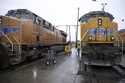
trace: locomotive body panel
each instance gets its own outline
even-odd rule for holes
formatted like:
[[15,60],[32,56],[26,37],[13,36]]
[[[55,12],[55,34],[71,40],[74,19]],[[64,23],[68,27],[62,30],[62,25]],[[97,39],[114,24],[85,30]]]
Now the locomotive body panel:
[[[111,43],[115,42],[111,40],[111,36],[116,37],[114,38],[118,39],[117,36],[116,31],[117,33],[117,23],[113,22],[112,22],[106,17],[103,18],[104,17],[101,17],[102,19],[102,25],[100,26],[98,26],[98,20],[100,17],[98,18],[91,18],[91,20],[90,20],[86,23],[81,23],[80,27],[81,31],[81,41],[86,41],[87,43],[91,42],[92,43],[93,42],[94,43],[98,42],[97,43],[99,42],[102,43],[100,42],[105,43],[111,42],[109,43],[113,42]],[[92,37],[91,38],[91,39],[88,38]]]
[[[60,44],[63,44],[65,41],[64,42],[62,41],[64,38],[59,30],[55,29],[57,30],[53,31],[47,28],[42,25],[40,25],[34,24],[32,20],[23,19],[19,19],[21,20],[14,18],[16,19],[12,19],[12,17],[8,18],[10,17],[5,18],[7,17],[3,17],[3,21],[4,20],[1,26],[1,28],[4,28],[4,31],[7,36],[8,34],[9,39],[14,43],[12,44],[17,44],[17,42],[23,45],[34,45],[39,42],[40,43],[44,45]],[[9,41],[5,39],[7,38],[4,39],[3,37],[2,41],[6,42],[4,41],[8,42]],[[10,21],[9,22],[10,18],[12,23],[9,23]],[[16,38],[15,39],[14,41],[12,37]]]

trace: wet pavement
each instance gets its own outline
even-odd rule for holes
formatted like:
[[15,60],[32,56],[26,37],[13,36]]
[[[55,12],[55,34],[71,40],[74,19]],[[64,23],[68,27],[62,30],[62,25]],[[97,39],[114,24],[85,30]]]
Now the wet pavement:
[[113,71],[110,70],[110,68],[106,68],[88,67],[90,69],[89,72],[85,73],[81,75],[77,75],[78,69],[78,61],[77,54],[75,49],[72,49],[72,51],[71,56],[65,56],[67,55],[59,56],[57,59],[57,64],[49,66],[47,66],[43,65],[41,60],[36,61],[31,63],[27,65],[22,66],[16,69],[17,70],[12,70],[4,72],[0,72],[0,83],[125,83],[125,80],[118,75]]
[[122,57],[121,62],[121,64],[124,68],[125,66],[125,53]]

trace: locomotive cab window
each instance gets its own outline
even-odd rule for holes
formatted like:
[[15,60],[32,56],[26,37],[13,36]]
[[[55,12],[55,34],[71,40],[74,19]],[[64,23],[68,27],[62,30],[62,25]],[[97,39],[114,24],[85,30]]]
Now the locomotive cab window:
[[54,25],[52,28],[53,32],[55,29]]
[[43,20],[43,25],[45,25],[45,20]]

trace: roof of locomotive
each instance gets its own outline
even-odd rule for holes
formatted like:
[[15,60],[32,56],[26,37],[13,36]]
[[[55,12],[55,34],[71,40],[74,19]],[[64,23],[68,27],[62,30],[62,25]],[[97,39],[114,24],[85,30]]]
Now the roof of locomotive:
[[82,22],[86,22],[89,18],[94,17],[101,16],[105,17],[109,17],[111,21],[114,19],[113,15],[107,12],[103,11],[92,11],[80,17],[79,21]]
[[18,17],[19,15],[20,18],[33,19],[33,16],[36,16],[44,20],[43,18],[37,15],[29,10],[25,9],[15,9],[13,10],[9,10],[6,15],[7,16]]
[[65,36],[66,38],[67,34],[67,33],[62,30],[60,30],[61,34]]
[[46,22],[51,24],[51,23],[41,17],[29,10],[25,9],[12,9],[14,10],[9,10],[6,15],[7,16],[17,17],[25,19],[29,19],[36,20],[34,18],[38,17],[36,18],[40,20],[42,21],[42,20],[46,21]]
[[24,19],[32,19],[35,23],[36,20],[42,22],[44,21],[48,26],[48,24],[53,25],[51,23],[41,17],[34,13],[29,10],[25,9],[15,9],[13,10],[9,10],[6,15],[6,16],[17,17]]
[[125,29],[121,29],[120,28],[119,33],[125,33]]

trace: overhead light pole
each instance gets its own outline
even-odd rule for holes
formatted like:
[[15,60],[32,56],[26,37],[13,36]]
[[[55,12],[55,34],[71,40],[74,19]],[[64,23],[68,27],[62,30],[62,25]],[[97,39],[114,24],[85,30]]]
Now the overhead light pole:
[[[122,58],[124,54],[123,50],[124,52],[124,41],[125,40],[121,39],[122,43],[121,41],[122,45]],[[124,19],[120,20],[124,23]]]
[[76,45],[75,45],[77,49],[77,45],[78,37],[78,28],[79,24],[78,26],[79,18],[79,9],[81,8],[78,8],[77,22],[76,33]]

